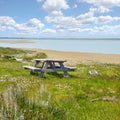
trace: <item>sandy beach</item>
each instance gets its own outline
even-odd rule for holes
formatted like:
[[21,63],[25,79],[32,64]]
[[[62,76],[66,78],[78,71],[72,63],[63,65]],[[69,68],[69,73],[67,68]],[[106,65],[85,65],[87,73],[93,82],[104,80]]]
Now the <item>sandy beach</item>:
[[35,49],[28,49],[30,50],[34,50],[39,52],[43,52],[47,54],[48,58],[58,59],[62,59],[67,60],[67,64],[75,65],[80,63],[85,64],[100,63],[115,64],[120,64],[120,54],[106,54],[92,53],[76,52],[71,52],[59,51],[51,50]]
[[[79,52],[68,52],[64,51],[50,50],[45,49],[33,48],[20,48],[23,49],[30,50],[34,50],[38,52],[42,52],[47,53],[45,54],[49,57],[47,58],[60,59],[67,60],[67,64],[75,65],[78,64],[87,64],[100,63],[115,64],[120,64],[120,54],[111,54],[95,53]],[[17,45],[18,44],[24,45],[24,43],[27,47],[27,45],[35,43],[35,41],[30,39],[20,39],[16,40],[18,39],[12,39],[14,40],[9,39],[3,40],[5,39],[0,39],[0,43],[8,43]]]

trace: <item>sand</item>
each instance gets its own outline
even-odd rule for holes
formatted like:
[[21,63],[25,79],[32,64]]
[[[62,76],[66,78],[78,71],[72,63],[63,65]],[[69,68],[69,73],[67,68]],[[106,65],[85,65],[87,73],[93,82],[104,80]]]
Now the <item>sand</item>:
[[60,59],[67,60],[67,64],[75,65],[80,63],[81,65],[81,63],[84,64],[101,63],[114,64],[120,64],[120,54],[107,54],[91,53],[75,52],[70,52],[60,51],[50,50],[34,49],[30,49],[33,50],[37,50],[39,52],[43,52],[47,54],[48,58],[56,59]]
[[15,44],[25,44],[34,43],[34,41],[32,40],[28,40],[26,39],[27,40],[21,39],[17,40],[19,39],[12,39],[14,40],[9,39],[3,40],[5,39],[0,39],[0,43],[4,43]]

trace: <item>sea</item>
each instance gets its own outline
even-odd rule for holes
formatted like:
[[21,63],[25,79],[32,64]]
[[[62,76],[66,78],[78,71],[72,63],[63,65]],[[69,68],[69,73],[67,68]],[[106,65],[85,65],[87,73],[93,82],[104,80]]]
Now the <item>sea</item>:
[[120,38],[0,38],[0,47],[4,47],[19,48],[38,48],[46,50],[53,50],[62,51],[79,52],[83,52],[96,53],[113,54],[120,54]]

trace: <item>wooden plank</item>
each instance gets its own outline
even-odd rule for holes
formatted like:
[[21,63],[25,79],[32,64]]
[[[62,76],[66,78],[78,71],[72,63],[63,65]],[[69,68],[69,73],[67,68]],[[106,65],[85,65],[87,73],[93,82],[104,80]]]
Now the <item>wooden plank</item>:
[[60,68],[54,69],[50,69],[46,68],[48,69],[41,69],[41,71],[46,72],[62,72],[64,71]]
[[66,66],[64,67],[68,70],[66,71],[75,71],[76,69],[76,67],[72,67]]
[[66,60],[53,59],[35,59],[35,61],[46,62],[66,62]]
[[24,66],[23,65],[24,69],[29,69],[35,71],[41,71],[41,68],[39,68],[32,66]]

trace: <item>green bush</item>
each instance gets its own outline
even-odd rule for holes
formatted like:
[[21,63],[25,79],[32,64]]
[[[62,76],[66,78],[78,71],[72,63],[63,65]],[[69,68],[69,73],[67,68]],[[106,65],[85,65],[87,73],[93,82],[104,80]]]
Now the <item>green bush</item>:
[[34,55],[32,54],[27,54],[23,56],[23,60],[30,60],[38,58],[46,58],[48,56],[44,53],[38,53]]

